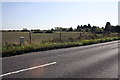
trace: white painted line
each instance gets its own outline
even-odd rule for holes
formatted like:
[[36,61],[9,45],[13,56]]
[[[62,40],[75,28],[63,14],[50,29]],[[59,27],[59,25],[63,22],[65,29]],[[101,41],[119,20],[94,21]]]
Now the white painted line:
[[0,77],[6,76],[9,75],[18,73],[30,70],[43,67],[55,64],[58,62],[53,62],[51,63],[50,63],[38,66],[33,67],[20,70],[12,72],[11,72],[4,74],[0,75]]

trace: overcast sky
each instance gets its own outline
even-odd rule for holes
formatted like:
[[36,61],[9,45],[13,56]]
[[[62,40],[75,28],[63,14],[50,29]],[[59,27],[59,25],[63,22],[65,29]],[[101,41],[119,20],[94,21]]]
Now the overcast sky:
[[118,23],[118,1],[116,0],[103,0],[99,1],[99,0],[97,2],[94,0],[84,0],[86,1],[81,0],[80,2],[71,2],[72,0],[68,2],[60,1],[62,2],[57,2],[51,1],[53,2],[47,2],[47,0],[46,1],[46,2],[9,2],[6,1],[6,2],[2,2],[2,29],[21,29],[25,28],[32,29],[42,29],[40,30],[46,29],[50,29],[56,27],[67,27],[65,28],[71,27],[76,28],[77,25],[84,25],[90,23],[93,27],[93,25],[101,27],[104,27],[106,23],[106,22],[110,21],[112,25],[117,25]]

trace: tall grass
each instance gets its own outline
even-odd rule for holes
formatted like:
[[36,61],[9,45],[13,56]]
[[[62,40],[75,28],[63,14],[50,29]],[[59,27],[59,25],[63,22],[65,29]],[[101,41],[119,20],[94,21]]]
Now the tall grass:
[[[90,32],[81,33],[81,35],[80,37],[80,32],[62,32],[61,35],[61,40],[60,37],[60,32],[55,32],[53,33],[32,33],[32,43],[37,42],[37,43],[42,42],[44,43],[49,42],[61,42],[59,41],[68,42],[70,41],[73,42],[80,40],[86,40],[95,39],[109,37],[117,37],[118,35],[118,33],[104,34],[94,34]],[[2,46],[12,46],[10,45],[17,46],[19,43],[19,39],[20,37],[24,37],[25,44],[28,44],[30,40],[29,35],[29,33],[27,32],[2,32]]]
[[70,47],[81,46],[93,44],[105,42],[116,40],[120,40],[120,38],[116,37],[110,37],[106,38],[96,39],[87,40],[83,40],[72,42],[67,42],[55,43],[57,42],[49,43],[51,42],[43,43],[38,43],[40,42],[25,45],[23,46],[17,46],[3,47],[2,50],[2,57],[7,57],[17,55],[26,53],[31,52],[42,51],[54,49],[65,48]]

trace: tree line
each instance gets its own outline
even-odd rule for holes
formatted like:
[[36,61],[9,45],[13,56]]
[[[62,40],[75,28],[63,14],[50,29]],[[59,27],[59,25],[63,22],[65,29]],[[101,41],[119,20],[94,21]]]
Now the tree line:
[[[69,32],[73,32],[71,31],[78,32],[90,32],[98,34],[105,33],[112,33],[110,32],[114,33],[112,32],[116,33],[120,32],[120,26],[118,25],[114,26],[110,24],[112,23],[108,22],[107,22],[105,26],[105,27],[100,28],[99,26],[91,26],[90,24],[86,25],[78,25],[74,30],[71,26],[70,28],[56,27],[53,29],[53,28],[50,30],[46,30],[34,29],[28,30],[27,28],[23,28],[23,30],[8,30],[6,31],[13,32],[30,32],[30,31],[34,33],[53,33],[55,31]],[[5,31],[7,30],[2,30]]]
[[120,26],[118,25],[114,26],[110,24],[112,23],[108,22],[107,22],[105,26],[105,27],[100,28],[99,26],[91,26],[90,24],[86,25],[78,25],[76,29],[71,28],[73,27],[67,28],[57,27],[54,29],[50,29],[53,31],[61,31],[59,30],[68,32],[70,31],[81,32],[90,32],[98,34],[103,33],[112,33],[110,32],[114,33],[113,32],[117,33],[120,32]]

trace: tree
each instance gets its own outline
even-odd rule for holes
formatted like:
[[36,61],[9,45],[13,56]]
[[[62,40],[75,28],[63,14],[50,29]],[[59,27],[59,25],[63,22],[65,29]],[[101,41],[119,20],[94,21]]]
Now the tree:
[[71,26],[68,31],[73,31],[73,28]]
[[98,27],[94,26],[91,28],[91,30],[94,34],[96,32],[96,28]]
[[84,29],[82,25],[79,27],[82,29]]
[[81,27],[78,25],[77,28],[78,29]]
[[85,25],[84,24],[83,29],[88,28],[88,27],[89,26]]
[[78,24],[77,29],[77,31],[80,31],[81,28]]
[[54,31],[53,27],[51,30],[52,31]]
[[30,30],[34,33],[42,33],[44,32],[39,29],[33,29],[35,30]]
[[107,22],[105,26],[105,27],[104,31],[109,32],[111,31],[111,26],[110,22]]
[[88,28],[91,29],[91,25],[89,24],[88,23]]
[[46,30],[48,31],[45,31],[45,33],[52,33],[54,32],[50,30]]
[[120,33],[120,25],[116,25],[115,28],[115,32],[116,32]]
[[96,33],[99,34],[103,33],[103,29],[95,26],[94,25],[91,29],[92,33]]
[[90,32],[90,29],[88,28],[85,29],[86,32]]

